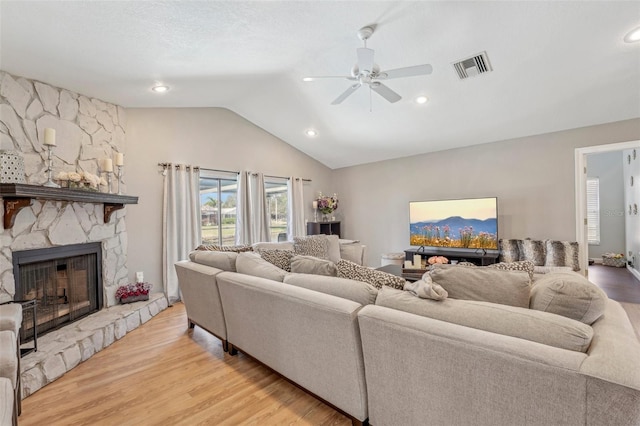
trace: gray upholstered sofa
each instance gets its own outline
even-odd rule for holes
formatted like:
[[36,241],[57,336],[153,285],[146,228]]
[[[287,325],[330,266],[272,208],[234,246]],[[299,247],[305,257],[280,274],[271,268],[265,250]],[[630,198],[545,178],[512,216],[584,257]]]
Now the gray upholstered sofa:
[[[339,278],[286,272],[259,262],[256,255],[246,253],[200,253],[190,254],[190,260],[176,264],[184,301],[190,321],[201,325],[222,339],[232,354],[237,349],[245,352],[351,417],[355,425],[368,420],[375,425],[640,425],[640,346],[625,312],[617,302],[603,299],[599,316],[591,325],[555,313],[529,309],[527,299],[522,301],[522,291],[534,293],[542,281],[536,280],[532,288],[520,285],[514,306],[485,301],[450,299],[441,302],[419,299],[407,292],[383,287],[379,291],[367,283]],[[507,271],[517,282],[523,282],[522,274]],[[545,279],[556,279],[553,272]]]

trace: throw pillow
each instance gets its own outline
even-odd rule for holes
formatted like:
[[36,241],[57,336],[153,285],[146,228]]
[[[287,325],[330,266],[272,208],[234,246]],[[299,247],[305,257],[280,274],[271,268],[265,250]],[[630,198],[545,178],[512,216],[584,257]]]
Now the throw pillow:
[[530,308],[536,310],[548,312],[564,316],[590,325],[603,315],[608,298],[600,288],[575,272],[557,272],[547,274],[537,279],[531,291]]
[[341,259],[341,252],[339,238],[337,235],[327,235],[328,253],[328,260],[329,260],[335,263],[339,262]]
[[338,273],[337,267],[334,262],[310,256],[294,255],[290,261],[290,271],[295,273],[316,275],[320,275],[336,277]]
[[387,286],[402,290],[406,281],[405,279],[382,271],[368,268],[346,260],[341,260],[337,263],[338,277],[351,279],[353,280],[366,282],[379,289],[383,286]]
[[260,277],[276,281],[283,282],[285,275],[286,277],[287,272],[263,259],[256,253],[243,252],[238,254],[236,261],[236,269],[238,273]]
[[373,286],[367,283],[343,278],[314,275],[308,275],[292,273],[287,275],[284,280],[284,283],[306,288],[312,290],[354,301],[362,305],[373,304],[379,291]]
[[236,272],[236,259],[239,253],[231,252],[209,251],[196,250],[189,254],[189,259],[193,262],[216,268],[225,271]]
[[329,260],[329,242],[326,235],[321,234],[319,235],[314,235],[302,237],[294,237],[294,252],[299,255],[312,256],[327,260]]
[[509,263],[518,261],[520,260],[520,256],[518,244],[518,240],[514,239],[500,239],[499,241],[500,261]]
[[593,335],[593,329],[578,321],[525,308],[491,303],[465,300],[448,299],[440,301],[416,298],[405,292],[384,288],[379,291],[375,304],[381,306],[390,308],[471,328],[514,337],[574,351],[585,352],[589,348]]
[[428,272],[433,282],[443,287],[447,291],[449,298],[490,302],[519,307],[529,307],[530,285],[529,275],[523,273],[500,270],[495,268],[455,266],[446,268],[437,268]]
[[200,245],[194,250],[207,251],[212,251],[233,252],[237,252],[235,253],[253,251],[252,245],[220,245],[212,244],[210,245]]
[[545,249],[545,245],[544,241],[536,240],[526,239],[524,240],[518,240],[519,259],[517,260],[524,261],[530,261],[536,266],[541,266],[545,265],[545,255],[546,257]]
[[526,272],[529,276],[530,280],[533,280],[534,268],[535,268],[533,263],[529,261],[516,261],[514,262],[502,262],[490,265],[488,265],[489,268],[493,268],[503,270],[515,271],[519,271]]
[[562,241],[546,240],[546,261],[545,266],[556,267],[561,267],[566,266],[570,267],[575,271],[580,271],[579,260],[579,247],[577,242]]
[[288,272],[291,272],[291,263],[292,257],[296,254],[291,250],[279,250],[259,250],[258,253],[260,254],[261,258],[274,265]]

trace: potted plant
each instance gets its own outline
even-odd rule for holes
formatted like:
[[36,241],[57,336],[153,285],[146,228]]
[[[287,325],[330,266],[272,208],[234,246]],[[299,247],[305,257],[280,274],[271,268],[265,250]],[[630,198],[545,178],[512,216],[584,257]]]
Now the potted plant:
[[144,282],[140,283],[128,284],[118,288],[115,295],[122,305],[123,304],[130,303],[138,301],[149,300],[149,292],[152,286],[153,285],[149,283]]

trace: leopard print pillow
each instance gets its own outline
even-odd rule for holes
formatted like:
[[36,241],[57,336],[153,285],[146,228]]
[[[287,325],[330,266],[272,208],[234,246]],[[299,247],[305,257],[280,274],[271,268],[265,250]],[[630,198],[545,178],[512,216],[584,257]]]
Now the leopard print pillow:
[[205,245],[198,245],[195,250],[206,251],[212,251],[233,252],[237,252],[235,253],[253,251],[252,245],[215,245],[217,244]]
[[291,272],[291,259],[295,255],[294,251],[290,250],[284,250],[275,249],[271,250],[259,250],[259,253],[262,258],[268,262],[288,272]]
[[406,283],[406,280],[395,275],[362,266],[347,260],[341,260],[336,264],[338,271],[338,277],[342,278],[346,278],[371,284],[379,290],[385,285],[396,289],[403,290]]
[[319,235],[314,235],[302,237],[294,237],[294,252],[298,255],[311,256],[326,260],[330,260],[329,255],[329,241],[326,235],[321,234]]
[[518,261],[514,262],[504,262],[488,265],[489,268],[493,268],[502,270],[517,271],[527,272],[531,281],[533,279],[534,269],[534,264],[529,261]]

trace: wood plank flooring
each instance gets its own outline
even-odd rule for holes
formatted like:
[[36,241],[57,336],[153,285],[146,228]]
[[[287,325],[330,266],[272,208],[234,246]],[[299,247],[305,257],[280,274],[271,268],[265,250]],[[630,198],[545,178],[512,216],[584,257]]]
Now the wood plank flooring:
[[637,280],[634,275],[625,268],[618,268],[609,266],[597,265],[591,265],[588,269],[588,279],[605,291],[609,298],[621,302],[633,303],[640,304],[640,281]]
[[223,352],[220,341],[198,327],[188,332],[184,305],[179,303],[162,312],[148,322],[55,381],[24,400],[19,424],[23,426],[34,425],[195,425],[205,424],[226,425],[250,424],[271,425],[351,425],[349,419],[286,381],[243,354],[232,357]]

